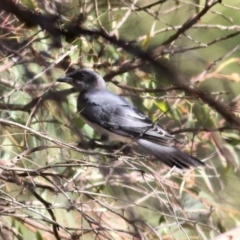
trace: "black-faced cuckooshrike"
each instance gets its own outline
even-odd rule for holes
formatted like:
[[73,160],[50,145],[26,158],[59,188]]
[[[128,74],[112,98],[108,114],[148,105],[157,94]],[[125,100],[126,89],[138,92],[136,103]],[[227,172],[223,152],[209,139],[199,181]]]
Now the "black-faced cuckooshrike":
[[94,129],[102,135],[113,141],[120,141],[126,143],[135,143],[139,145],[150,155],[154,158],[161,161],[171,167],[175,166],[181,169],[205,165],[196,158],[181,151],[172,145],[176,141],[175,137],[157,125],[153,124],[152,120],[145,115],[126,100],[106,89],[105,81],[101,76],[92,70],[88,69],[78,69],[60,78],[56,81],[68,83],[80,92],[77,102],[77,108],[80,115],[83,120]]

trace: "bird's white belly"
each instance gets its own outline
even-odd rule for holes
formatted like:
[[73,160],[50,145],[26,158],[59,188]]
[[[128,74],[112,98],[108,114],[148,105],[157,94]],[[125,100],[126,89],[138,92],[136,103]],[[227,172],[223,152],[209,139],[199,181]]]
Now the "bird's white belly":
[[118,141],[126,143],[132,142],[132,139],[128,138],[127,137],[116,134],[109,131],[99,125],[98,125],[95,123],[93,123],[88,120],[80,114],[80,116],[85,123],[86,123],[96,131],[100,134],[108,137],[109,140],[114,141]]

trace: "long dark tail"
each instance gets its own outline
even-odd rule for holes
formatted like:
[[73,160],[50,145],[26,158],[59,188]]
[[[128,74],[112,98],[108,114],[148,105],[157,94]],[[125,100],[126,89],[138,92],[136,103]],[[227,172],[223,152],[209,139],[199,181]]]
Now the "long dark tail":
[[174,147],[160,145],[150,141],[143,139],[138,139],[137,142],[141,147],[145,149],[146,152],[158,160],[164,163],[170,167],[176,166],[177,168],[184,169],[192,167],[204,166],[204,163],[199,160],[198,159],[187,154]]

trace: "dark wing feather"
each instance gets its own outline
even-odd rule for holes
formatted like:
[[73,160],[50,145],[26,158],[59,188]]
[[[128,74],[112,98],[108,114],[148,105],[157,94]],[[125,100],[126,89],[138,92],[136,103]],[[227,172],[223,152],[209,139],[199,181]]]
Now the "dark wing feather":
[[80,95],[78,101],[78,109],[85,118],[92,122],[96,123],[100,125],[107,130],[120,135],[125,136],[132,138],[136,138],[140,136],[145,139],[147,139],[166,146],[170,145],[173,140],[174,142],[174,137],[160,127],[154,124],[149,118],[140,111],[134,107],[128,102],[124,99],[106,90],[95,90],[86,94]]

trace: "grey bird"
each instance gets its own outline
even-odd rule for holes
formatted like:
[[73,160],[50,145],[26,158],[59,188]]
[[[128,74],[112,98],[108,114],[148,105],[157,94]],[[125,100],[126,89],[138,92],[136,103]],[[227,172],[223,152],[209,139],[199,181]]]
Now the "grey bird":
[[135,143],[142,147],[146,152],[154,158],[164,163],[170,167],[176,167],[180,169],[184,169],[192,167],[203,166],[204,163],[192,156],[181,151],[172,145],[177,141],[175,137],[157,125],[153,123],[151,119],[144,114],[123,98],[109,91],[106,87],[104,79],[97,73],[90,69],[78,69],[56,80],[59,82],[64,82],[69,84],[79,91],[79,95],[77,101],[77,109],[82,119],[101,135],[113,141],[119,141],[125,143]]

